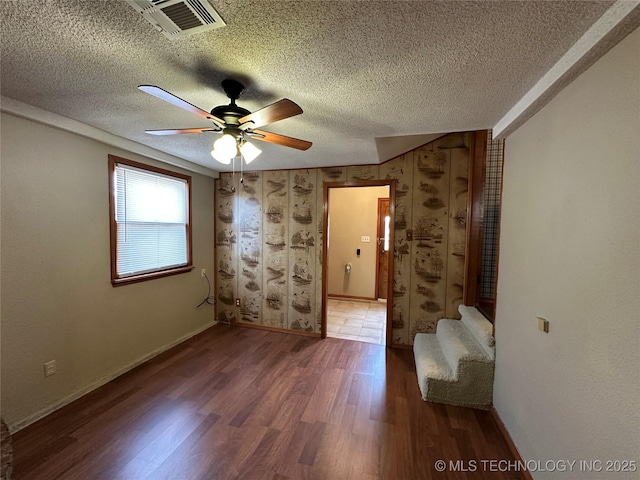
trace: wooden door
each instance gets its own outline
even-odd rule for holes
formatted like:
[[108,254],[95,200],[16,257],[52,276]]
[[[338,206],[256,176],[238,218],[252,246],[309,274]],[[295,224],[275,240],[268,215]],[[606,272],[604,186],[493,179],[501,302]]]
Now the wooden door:
[[382,299],[387,299],[388,276],[389,272],[388,266],[389,254],[388,250],[391,248],[389,244],[390,223],[389,198],[378,198],[378,215],[377,244],[376,297]]

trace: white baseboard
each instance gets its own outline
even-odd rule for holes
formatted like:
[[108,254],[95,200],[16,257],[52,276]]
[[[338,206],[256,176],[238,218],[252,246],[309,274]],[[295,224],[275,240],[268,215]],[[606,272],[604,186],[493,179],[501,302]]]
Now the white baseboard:
[[156,356],[198,334],[219,323],[215,320],[200,328],[185,335],[170,343],[160,347],[141,357],[129,364],[75,391],[69,395],[42,409],[22,419],[7,425],[10,432],[12,434],[26,427],[94,390]]

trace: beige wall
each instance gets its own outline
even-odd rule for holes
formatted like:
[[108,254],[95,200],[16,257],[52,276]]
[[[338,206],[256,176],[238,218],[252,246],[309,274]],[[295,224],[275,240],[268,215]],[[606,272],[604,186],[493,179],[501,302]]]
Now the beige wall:
[[[329,190],[329,230],[328,257],[328,294],[335,295],[375,298],[376,288],[377,244],[376,240],[378,224],[378,198],[389,198],[389,187],[367,187],[333,188]],[[351,274],[345,274],[345,266],[348,262],[352,265]],[[369,243],[361,242],[362,235],[371,237]],[[359,247],[362,255],[358,256],[356,251]]]
[[[213,308],[195,308],[208,292],[206,282],[200,276],[200,268],[213,272],[213,217],[214,183],[213,178],[192,174],[193,254],[195,270],[190,273],[114,288],[110,284],[110,251],[108,205],[108,153],[178,171],[174,168],[104,144],[10,115],[2,114],[1,245],[1,350],[2,416],[14,429],[50,410],[60,403],[96,386],[151,354],[211,324],[214,318]],[[55,358],[58,374],[44,379],[43,364]]]
[[[636,30],[560,93],[547,106],[506,139],[505,152],[504,185],[497,297],[496,334],[497,351],[493,403],[525,460],[639,460],[640,437],[640,229],[640,30]],[[570,473],[533,472],[534,479],[625,479],[638,478],[638,473],[576,472]],[[537,315],[551,322],[548,335],[537,330]]]

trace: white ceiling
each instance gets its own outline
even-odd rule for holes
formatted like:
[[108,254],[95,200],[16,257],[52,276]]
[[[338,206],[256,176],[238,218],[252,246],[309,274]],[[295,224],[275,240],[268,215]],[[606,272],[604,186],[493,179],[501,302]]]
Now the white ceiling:
[[1,35],[1,95],[52,112],[214,170],[226,170],[208,155],[216,135],[212,133],[159,137],[144,134],[145,129],[206,127],[207,121],[137,90],[139,84],[155,84],[206,110],[229,102],[219,85],[227,77],[241,79],[247,87],[237,104],[253,111],[286,96],[300,105],[305,114],[266,126],[264,130],[313,141],[310,151],[301,151],[254,141],[264,152],[251,166],[259,170],[377,163],[410,148],[418,139],[445,132],[492,128],[614,3],[610,1],[315,1],[211,0],[227,27],[172,41],[157,31],[123,0],[0,1]]

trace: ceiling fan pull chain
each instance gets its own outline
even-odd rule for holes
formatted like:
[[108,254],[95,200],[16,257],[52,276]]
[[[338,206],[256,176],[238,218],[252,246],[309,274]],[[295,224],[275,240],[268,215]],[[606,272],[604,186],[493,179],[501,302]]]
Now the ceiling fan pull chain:
[[232,158],[232,192],[235,193],[235,162]]

